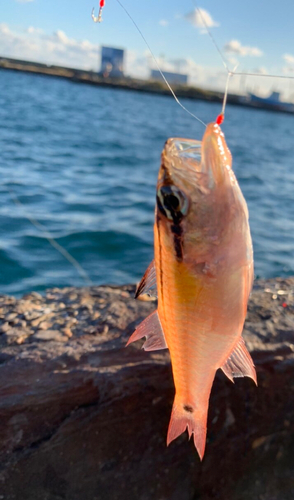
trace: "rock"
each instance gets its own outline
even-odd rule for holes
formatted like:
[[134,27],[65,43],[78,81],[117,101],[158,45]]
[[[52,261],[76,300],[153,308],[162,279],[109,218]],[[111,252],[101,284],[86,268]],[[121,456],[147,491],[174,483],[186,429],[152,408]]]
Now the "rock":
[[[135,301],[132,297],[135,286],[52,289],[44,297],[32,294],[25,296],[29,311],[33,311],[37,301],[41,312],[50,307],[54,324],[66,314],[74,321],[56,330],[41,330],[25,339],[22,345],[1,343],[0,356],[0,493],[5,500],[152,500],[259,500],[294,500],[294,278],[257,281],[250,301],[244,336],[257,368],[258,387],[249,379],[239,379],[233,384],[218,372],[210,400],[207,447],[204,459],[201,464],[192,444],[184,434],[166,449],[166,435],[174,393],[168,351],[148,353],[141,350],[139,341],[126,349],[125,344],[134,327],[156,307],[155,303]],[[24,302],[0,296],[4,315],[15,313]],[[33,330],[34,315],[26,315],[27,328]],[[69,327],[72,336],[64,334]]]
[[32,320],[31,323],[32,326],[34,327],[38,327],[40,324],[41,323],[48,319],[48,315],[45,315],[43,314],[37,317],[37,318]]
[[63,331],[61,332],[65,333],[63,334],[70,338],[73,336],[71,335],[73,335],[71,330],[69,329],[71,328],[65,328],[61,330]]
[[24,329],[12,328],[11,328],[7,330],[3,336],[3,338],[6,342],[8,344],[14,344],[14,343],[18,344],[22,344],[29,335],[30,333]]
[[39,330],[35,335],[34,333],[33,339],[35,340],[50,341],[63,342],[68,340],[67,336],[62,335],[58,330],[49,330],[45,331]]
[[11,328],[8,322],[4,322],[4,324],[3,322],[0,328],[0,332],[2,333],[6,333]]
[[41,322],[38,326],[39,330],[48,330],[52,327],[52,323],[46,322],[48,321],[45,321]]
[[17,314],[16,313],[12,313],[10,315],[9,313],[6,317],[6,320],[9,322],[13,321],[17,318]]

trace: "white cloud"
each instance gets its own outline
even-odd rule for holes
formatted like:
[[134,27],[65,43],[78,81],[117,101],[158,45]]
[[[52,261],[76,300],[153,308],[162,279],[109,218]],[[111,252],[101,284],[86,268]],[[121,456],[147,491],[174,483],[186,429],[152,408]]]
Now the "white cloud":
[[282,56],[283,58],[286,62],[287,63],[291,65],[293,65],[294,63],[294,56],[290,54],[285,54]]
[[0,34],[3,34],[5,37],[5,35],[9,35],[10,33],[10,31],[8,25],[4,23],[0,23]]
[[259,57],[263,55],[263,52],[259,49],[257,47],[243,46],[240,41],[236,40],[232,40],[224,45],[225,52],[237,54],[243,57],[248,56]]
[[194,10],[185,15],[185,19],[191,23],[191,24],[197,28],[204,29],[204,31],[206,27],[210,28],[219,26],[219,22],[218,24],[212,17],[209,12],[204,9],[200,8],[195,8]]
[[[160,68],[163,72],[177,72],[187,74],[189,75],[189,83],[205,87],[208,83],[209,78],[216,72],[215,68],[204,68],[196,63],[193,59],[189,58],[161,59],[161,58],[157,56],[157,61],[159,64]],[[147,50],[144,55],[128,50],[126,57],[126,73],[132,76],[142,78],[149,78],[151,69],[158,69],[153,59]],[[224,76],[224,86],[226,76]]]
[[71,67],[98,70],[98,65],[99,47],[86,40],[78,40],[69,38],[61,29],[52,34],[47,34],[38,28],[30,27],[24,32],[14,31],[6,24],[2,23],[0,26],[0,36],[1,56],[34,61]]
[[[177,72],[189,75],[189,84],[205,88],[211,88],[223,91],[225,87],[227,76],[226,71],[219,72],[219,68],[211,67],[204,67],[198,64],[192,58],[177,58],[161,61],[159,61],[161,70],[164,72]],[[149,61],[149,69],[158,69],[151,58]]]
[[284,75],[289,76],[293,76],[294,68],[294,66],[293,66],[287,65],[289,66],[284,66],[282,69],[283,76]]
[[159,21],[159,25],[160,25],[164,27],[165,27],[169,25],[169,22],[165,19],[163,19]]
[[282,69],[282,73],[286,76],[293,76],[294,68],[294,56],[288,53],[287,53],[282,56],[282,57],[286,63],[286,64]]
[[268,73],[267,69],[263,66],[261,66],[257,68],[254,68],[252,72],[256,74],[263,75],[267,75]]
[[226,59],[227,63],[229,63],[232,69],[233,68],[238,68],[239,64],[239,60],[235,57],[231,55],[232,56],[227,56]]
[[26,33],[33,34],[37,34],[35,33],[39,34],[43,33],[43,30],[39,28],[36,28],[32,26],[28,27],[26,31],[28,32]]
[[[54,33],[48,34],[35,27],[31,27],[24,31],[14,30],[6,24],[0,24],[0,38],[1,56],[34,61],[76,68],[98,70],[99,62],[100,47],[87,40],[79,40],[69,37],[63,30],[58,30]],[[158,61],[162,70],[185,73],[189,74],[189,83],[201,87],[224,91],[227,78],[226,72],[218,67],[210,66],[200,66],[192,58],[182,58],[162,60],[158,57]],[[127,49],[126,54],[125,72],[128,75],[143,79],[149,77],[150,71],[156,65],[148,52],[141,53]],[[262,67],[253,72],[260,72],[260,77],[255,77],[252,85],[257,85],[265,92],[270,90],[271,79],[261,77],[267,71]],[[230,92],[239,92],[243,90],[240,77],[236,75],[230,80]],[[288,74],[290,74],[291,66],[287,67]],[[250,87],[250,78],[245,79]]]
[[190,58],[178,58],[174,59],[171,59],[164,65],[169,67],[168,68],[169,72],[170,71],[188,74],[189,75],[191,79],[192,78],[199,76],[199,72],[203,69],[202,68],[201,66],[196,64],[194,60]]
[[128,50],[126,54],[125,69],[125,73],[130,76],[136,77],[141,79],[145,79],[149,77],[150,69],[152,58],[148,51],[143,55],[136,52],[137,51]]

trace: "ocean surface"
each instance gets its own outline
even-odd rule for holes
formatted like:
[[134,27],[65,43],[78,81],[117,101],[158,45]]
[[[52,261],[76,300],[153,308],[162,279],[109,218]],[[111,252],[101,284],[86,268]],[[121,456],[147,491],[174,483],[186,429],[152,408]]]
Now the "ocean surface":
[[[134,282],[140,278],[153,256],[153,224],[156,182],[162,148],[167,137],[178,136],[201,139],[205,128],[187,114],[169,97],[81,85],[62,80],[0,70],[0,196],[0,293],[19,295],[33,290],[40,291],[53,286],[84,285],[88,283],[81,269],[66,259],[47,239],[52,238],[76,260],[94,284],[120,284]],[[294,116],[227,106],[226,118],[223,129],[233,156],[233,166],[249,207],[255,258],[255,273],[257,277],[270,277],[294,275]],[[205,122],[213,121],[221,110],[218,104],[182,99],[185,106]]]

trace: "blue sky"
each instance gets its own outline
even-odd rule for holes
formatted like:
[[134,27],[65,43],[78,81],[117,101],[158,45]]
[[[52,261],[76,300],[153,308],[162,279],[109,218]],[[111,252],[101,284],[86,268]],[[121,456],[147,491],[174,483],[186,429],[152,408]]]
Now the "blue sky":
[[[105,0],[106,5],[103,14],[103,23],[95,24],[91,19],[91,10],[94,5],[98,13],[98,2],[91,0],[1,0],[0,35],[0,55],[41,61],[72,66],[98,69],[98,47],[102,44],[128,48],[127,70],[129,74],[145,77],[151,64],[143,41],[128,18],[115,0]],[[294,32],[293,28],[294,10],[294,3],[287,0],[274,1],[250,0],[243,2],[236,0],[204,0],[199,3],[199,7],[205,10],[213,34],[232,67],[238,61],[240,70],[294,75]],[[203,31],[195,16],[193,0],[121,0],[140,27],[163,68],[167,70],[179,69],[189,72],[193,83],[222,89],[225,79],[220,58],[209,37]],[[278,87],[283,83],[259,77],[251,84],[261,90],[266,90],[273,86]],[[239,81],[236,76],[232,85],[239,86]],[[290,90],[290,85],[288,81],[283,84]]]

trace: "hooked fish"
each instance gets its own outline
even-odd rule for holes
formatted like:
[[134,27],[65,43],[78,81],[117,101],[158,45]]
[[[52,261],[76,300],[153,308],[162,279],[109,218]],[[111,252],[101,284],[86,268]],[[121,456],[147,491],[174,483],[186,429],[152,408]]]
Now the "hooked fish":
[[147,351],[168,348],[170,353],[175,390],[175,397],[167,437],[167,445],[188,429],[189,438],[193,435],[194,443],[200,458],[204,456],[207,428],[207,415],[210,394],[216,371],[220,368],[232,382],[235,377],[251,377],[257,384],[254,364],[241,336],[247,309],[247,304],[253,281],[253,253],[246,203],[232,169],[232,157],[218,123],[211,123],[207,127],[202,141],[170,138],[164,148],[158,177],[154,231],[154,261],[150,264],[137,289],[136,298],[145,293],[158,297],[158,309],[140,324],[130,338],[127,345],[146,336],[143,348]]

